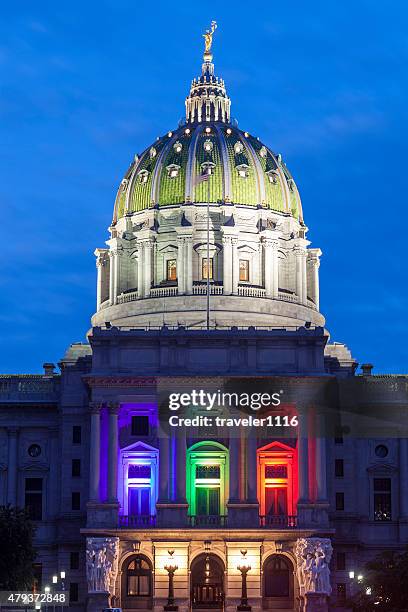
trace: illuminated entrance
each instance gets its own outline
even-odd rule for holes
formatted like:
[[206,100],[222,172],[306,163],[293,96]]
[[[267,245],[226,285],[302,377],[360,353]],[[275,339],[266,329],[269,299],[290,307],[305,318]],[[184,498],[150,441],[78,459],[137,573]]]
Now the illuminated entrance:
[[294,601],[294,570],[292,562],[286,556],[280,555],[271,555],[265,562],[263,568],[263,609],[293,609]]
[[200,442],[189,448],[187,452],[187,499],[189,503],[189,513],[194,519],[194,524],[218,524],[221,517],[226,514],[226,501],[228,497],[228,450],[218,442]]
[[150,609],[153,607],[152,570],[151,562],[144,555],[135,555],[125,560],[122,567],[121,578],[121,598],[122,608],[124,611],[142,609]]
[[206,609],[210,608],[217,609],[222,609],[224,601],[224,567],[222,561],[214,555],[208,554],[201,554],[193,562],[191,568],[191,607],[197,609]]
[[265,524],[284,524],[288,517],[292,517],[296,514],[297,492],[297,467],[296,450],[290,446],[276,441],[258,450],[258,497],[260,505],[260,513]]

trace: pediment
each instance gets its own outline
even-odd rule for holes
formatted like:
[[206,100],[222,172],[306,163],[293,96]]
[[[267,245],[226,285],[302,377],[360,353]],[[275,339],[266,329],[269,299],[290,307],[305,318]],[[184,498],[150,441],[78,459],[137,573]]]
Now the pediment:
[[144,452],[158,452],[158,449],[146,443],[141,441],[137,441],[121,449],[122,453],[123,451]]

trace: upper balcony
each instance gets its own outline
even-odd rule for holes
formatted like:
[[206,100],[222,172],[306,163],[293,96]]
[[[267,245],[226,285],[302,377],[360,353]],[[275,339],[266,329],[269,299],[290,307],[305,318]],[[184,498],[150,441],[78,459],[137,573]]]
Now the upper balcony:
[[48,370],[49,374],[39,375],[32,375],[28,374],[20,375],[0,375],[0,403],[55,403],[59,401],[60,383],[60,376],[53,373]]
[[[260,515],[257,525],[248,525],[243,519],[242,524],[234,520],[233,525],[226,515],[189,515],[187,519],[186,527],[191,528],[203,529],[220,528],[255,528],[276,529],[280,530],[285,529],[294,529],[298,527],[297,515]],[[118,528],[133,529],[166,527],[167,525],[158,522],[156,515],[121,515],[119,518]]]

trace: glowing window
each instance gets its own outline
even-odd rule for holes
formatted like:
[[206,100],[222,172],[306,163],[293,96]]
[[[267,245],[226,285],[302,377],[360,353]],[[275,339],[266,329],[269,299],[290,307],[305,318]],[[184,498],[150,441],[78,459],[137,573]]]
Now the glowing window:
[[239,280],[242,281],[249,281],[249,260],[245,260],[241,259],[240,261],[239,259]]
[[287,465],[266,465],[265,468],[265,478],[287,478],[288,476]]
[[173,146],[174,149],[176,153],[180,153],[182,150],[182,145],[180,141],[177,141]]
[[172,178],[176,178],[179,174],[180,168],[181,167],[175,164],[170,164],[172,165],[167,166],[168,177],[174,179]]
[[140,557],[137,557],[129,563],[126,574],[127,580],[127,597],[148,597],[151,595],[152,585],[152,574],[150,565],[146,560]]
[[242,165],[237,166],[236,169],[238,173],[238,176],[242,178],[247,178],[249,174],[249,166],[245,164],[240,164]]
[[151,475],[151,466],[149,465],[138,465],[130,464],[128,470],[128,478],[146,478],[150,479]]
[[211,281],[213,278],[213,258],[210,258],[209,263],[209,267],[207,264],[207,258],[203,258],[202,261],[202,279],[206,281],[208,277]]
[[196,465],[196,478],[201,479],[210,479],[214,478],[219,479],[220,477],[220,465]]
[[166,265],[166,277],[167,281],[173,281],[177,280],[177,260],[175,259],[170,259],[172,260],[167,260]]
[[147,183],[148,179],[148,174],[149,174],[147,170],[141,170],[138,174],[138,179],[139,183],[143,184]]
[[374,492],[374,521],[390,521],[392,518],[391,495],[391,478],[374,478],[373,484]]

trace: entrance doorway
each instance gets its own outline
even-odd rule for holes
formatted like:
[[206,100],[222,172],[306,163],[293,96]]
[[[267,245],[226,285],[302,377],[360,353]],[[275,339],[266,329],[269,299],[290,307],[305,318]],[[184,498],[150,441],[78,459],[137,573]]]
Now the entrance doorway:
[[294,603],[294,570],[292,562],[285,555],[272,555],[265,561],[263,569],[263,609],[293,609]]
[[122,568],[121,591],[121,603],[123,611],[141,610],[152,609],[153,605],[152,588],[152,566],[149,560],[142,555],[134,555],[124,561]]
[[224,567],[222,561],[216,556],[209,554],[202,554],[193,561],[191,568],[191,606],[195,609],[222,609],[224,601]]

